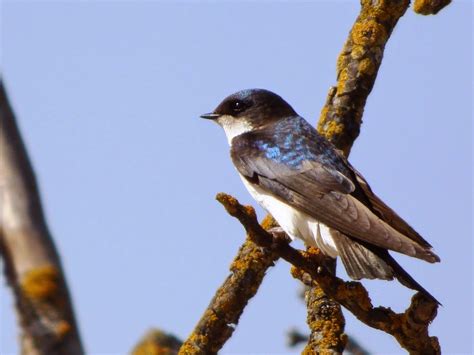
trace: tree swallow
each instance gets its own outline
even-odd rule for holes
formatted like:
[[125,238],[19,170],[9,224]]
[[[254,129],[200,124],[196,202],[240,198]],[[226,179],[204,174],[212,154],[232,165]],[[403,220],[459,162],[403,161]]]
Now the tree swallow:
[[244,184],[254,199],[273,216],[286,234],[291,238],[300,238],[309,246],[317,247],[325,254],[333,258],[339,256],[349,276],[357,280],[362,278],[391,280],[395,277],[405,286],[421,292],[433,300],[438,302],[398,264],[388,251],[394,251],[432,263],[441,261],[433,251],[431,245],[379,198],[373,192],[364,178],[328,140],[318,133],[316,129],[296,113],[293,108],[278,95],[264,89],[251,89],[238,92],[225,98],[212,113],[205,114],[200,117],[215,121],[223,128],[230,146],[231,158]]

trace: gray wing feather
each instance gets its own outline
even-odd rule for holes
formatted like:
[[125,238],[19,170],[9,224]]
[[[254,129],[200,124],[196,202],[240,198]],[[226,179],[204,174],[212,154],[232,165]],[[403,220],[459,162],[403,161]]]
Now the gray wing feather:
[[358,280],[363,278],[372,279],[392,280],[394,276],[392,269],[385,261],[361,244],[356,242],[349,237],[333,229],[329,229],[330,233],[337,247],[339,255],[349,276],[353,279]]
[[380,218],[386,222],[401,233],[425,247],[427,248],[431,248],[430,244],[393,210],[389,207],[376,195],[372,191],[369,185],[360,173],[351,166],[356,175],[357,181],[368,198],[374,210],[379,214]]

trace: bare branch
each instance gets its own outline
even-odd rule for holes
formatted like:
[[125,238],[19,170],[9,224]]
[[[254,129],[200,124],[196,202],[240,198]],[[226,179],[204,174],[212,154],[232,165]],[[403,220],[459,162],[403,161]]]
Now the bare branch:
[[15,295],[16,308],[21,328],[21,344],[22,354],[66,354],[71,355],[83,353],[78,331],[69,294],[59,258],[46,224],[41,205],[39,193],[33,170],[28,157],[2,82],[0,80],[0,116],[1,120],[0,141],[0,184],[2,188],[1,202],[2,208],[0,219],[0,253],[4,261],[6,278]]
[[420,293],[415,294],[408,309],[402,314],[395,313],[389,308],[373,306],[366,290],[360,282],[346,282],[332,274],[324,265],[325,258],[318,249],[310,248],[305,252],[292,248],[287,241],[275,238],[258,224],[253,208],[249,206],[242,206],[234,197],[220,192],[216,198],[226,209],[229,214],[239,220],[244,227],[252,241],[263,247],[268,248],[293,265],[292,272],[293,276],[308,285],[318,284],[324,293],[342,305],[357,317],[360,321],[369,326],[383,331],[395,337],[401,346],[413,354],[440,354],[440,347],[436,337],[429,337],[428,328],[431,322],[436,317],[438,304]]

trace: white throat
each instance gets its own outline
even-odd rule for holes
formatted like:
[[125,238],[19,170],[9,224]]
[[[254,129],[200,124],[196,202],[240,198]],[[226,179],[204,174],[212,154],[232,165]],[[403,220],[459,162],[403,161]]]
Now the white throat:
[[251,124],[244,118],[239,118],[237,119],[229,115],[222,115],[217,119],[217,123],[224,129],[229,145],[231,145],[232,139],[235,137],[252,130],[253,128]]

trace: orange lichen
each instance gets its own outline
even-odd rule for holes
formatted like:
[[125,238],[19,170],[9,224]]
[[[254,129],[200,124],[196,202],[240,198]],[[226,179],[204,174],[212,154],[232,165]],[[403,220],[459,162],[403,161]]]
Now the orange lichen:
[[330,139],[337,135],[341,134],[343,132],[344,128],[344,124],[336,122],[337,121],[329,121],[325,126],[325,128],[323,133],[326,138]]
[[318,347],[322,349],[329,349],[338,345],[341,340],[341,333],[343,330],[340,323],[340,319],[336,318],[325,320],[319,318],[313,322],[309,325],[311,329],[321,334],[322,336],[318,343]]
[[365,55],[367,51],[365,47],[360,45],[354,45],[352,48],[351,54],[351,58],[355,60],[357,60],[361,58]]
[[360,62],[358,66],[358,70],[361,74],[368,75],[373,75],[376,69],[375,65],[371,59],[369,58],[365,58]]
[[256,214],[255,210],[252,206],[248,205],[246,205],[245,207],[244,205],[245,213],[247,214],[253,218],[256,218]]
[[338,57],[336,65],[336,70],[338,75],[347,65],[349,62],[349,58],[347,54],[345,53],[341,53]]
[[321,111],[319,120],[317,125],[317,129],[319,133],[323,134],[324,128],[324,126],[328,119],[328,114],[329,110],[328,106],[324,106],[322,110]]
[[346,82],[349,78],[349,72],[347,68],[344,68],[339,74],[338,78],[337,91],[337,95],[340,95],[344,93],[345,89]]
[[43,300],[51,297],[56,294],[59,288],[59,272],[56,267],[49,265],[44,266],[36,268],[29,271],[24,274],[22,280],[21,287],[24,293],[29,297],[33,299],[39,300]]
[[386,22],[390,22],[397,19],[403,15],[407,8],[409,4],[409,0],[399,1],[386,0],[384,1],[379,1],[375,3],[371,0],[362,0],[363,12],[366,17],[375,18],[380,21]]
[[353,27],[351,35],[353,42],[357,45],[367,46],[380,45],[384,43],[387,39],[388,35],[386,30],[384,26],[380,24],[373,20],[368,20],[368,21],[356,23]]
[[311,354],[315,352],[322,353],[332,351],[345,344],[347,338],[344,334],[344,319],[339,307],[333,307],[329,305],[323,305],[325,294],[321,288],[317,287],[312,287],[306,294],[308,313],[307,322],[311,330],[311,334],[316,334],[319,336],[315,337],[311,336],[307,346],[303,353],[306,354]]
[[261,225],[263,229],[268,230],[274,227],[278,226],[278,225],[274,218],[269,214],[267,214],[264,218],[261,223]]
[[55,331],[56,335],[60,338],[64,338],[67,334],[69,334],[72,329],[72,327],[70,323],[64,320],[61,320],[55,327]]
[[430,15],[438,13],[440,10],[446,6],[451,3],[451,0],[440,0],[436,1],[430,0],[415,0],[414,4],[413,5],[413,9],[416,13],[424,15]]

